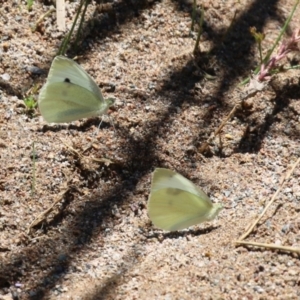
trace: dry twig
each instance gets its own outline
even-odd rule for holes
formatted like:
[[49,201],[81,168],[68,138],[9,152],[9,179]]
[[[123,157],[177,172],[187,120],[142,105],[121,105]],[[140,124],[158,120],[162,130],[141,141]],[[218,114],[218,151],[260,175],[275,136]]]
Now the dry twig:
[[111,164],[115,163],[109,159],[103,158],[86,157],[81,154],[88,150],[92,147],[92,143],[85,148],[82,152],[82,153],[80,153],[71,146],[66,143],[65,142],[64,140],[60,139],[63,144],[72,152],[76,155],[79,159],[88,158],[94,161],[99,163],[103,163],[108,166]]
[[63,191],[57,196],[54,202],[49,208],[44,211],[29,225],[28,229],[27,234],[29,234],[32,228],[38,225],[44,221],[48,214],[52,211],[56,204],[60,202],[68,195],[70,191],[76,190],[76,187],[72,185],[70,185],[70,179],[68,179],[66,183],[64,183]]
[[263,211],[259,216],[254,222],[253,224],[249,226],[245,233],[236,241],[234,242],[238,245],[250,245],[257,246],[274,249],[289,251],[300,253],[300,249],[297,248],[280,246],[272,244],[264,244],[253,242],[244,242],[243,240],[252,232],[256,225],[257,225],[268,209],[271,206],[282,189],[284,185],[290,177],[300,162],[300,158],[298,158],[298,159],[294,164],[290,170],[288,170],[285,176],[282,180],[279,188],[275,193]]

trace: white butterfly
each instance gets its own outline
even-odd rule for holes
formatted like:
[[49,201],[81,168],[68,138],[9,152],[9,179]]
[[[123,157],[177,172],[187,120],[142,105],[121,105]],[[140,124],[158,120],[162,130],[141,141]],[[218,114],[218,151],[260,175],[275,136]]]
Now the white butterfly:
[[105,114],[114,101],[111,99],[104,99],[99,88],[93,79],[87,74],[85,70],[72,60],[63,56],[58,56],[54,58],[51,66],[46,83],[41,89],[38,100],[39,108],[42,115],[47,122],[60,123],[74,121],[80,119],[93,117]]
[[181,175],[168,169],[160,168],[156,168],[153,174],[150,194],[148,204],[148,213],[150,218],[154,225],[161,229],[172,231],[180,230],[200,223],[214,219],[222,208],[222,204],[217,203],[213,204],[207,195],[190,181]]

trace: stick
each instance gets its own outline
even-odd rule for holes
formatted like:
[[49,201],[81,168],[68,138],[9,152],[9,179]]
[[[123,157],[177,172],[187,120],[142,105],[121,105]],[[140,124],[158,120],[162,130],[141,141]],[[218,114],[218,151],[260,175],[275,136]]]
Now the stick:
[[63,31],[64,31],[66,27],[65,22],[65,0],[56,0],[56,10],[57,22],[58,30]]
[[229,119],[234,115],[236,111],[239,106],[239,104],[235,104],[235,105],[228,115],[227,116],[223,121],[220,126],[216,129],[212,137],[207,140],[200,148],[199,150],[201,154],[202,153],[205,152],[207,148],[208,147],[210,142],[220,133],[222,129],[226,124]]
[[287,171],[286,176],[283,178],[279,188],[275,193],[268,204],[266,206],[262,213],[260,215],[249,228],[240,238],[236,243],[240,243],[243,240],[251,233],[254,228],[258,223],[261,219],[267,210],[271,205],[274,201],[279,193],[282,189],[284,185],[285,182],[289,179],[296,167],[299,163],[300,162],[300,158],[298,158],[298,159],[289,171]]
[[266,248],[279,250],[283,251],[292,252],[300,254],[300,249],[298,248],[291,247],[285,246],[281,246],[273,244],[258,243],[254,242],[238,241],[234,242],[237,244],[251,246],[262,247]]
[[99,163],[104,163],[107,167],[108,165],[115,163],[109,159],[105,158],[102,158],[86,157],[81,154],[83,153],[90,149],[92,146],[92,144],[91,144],[88,146],[80,153],[71,146],[64,142],[64,140],[60,139],[63,144],[72,152],[80,159],[87,158]]
[[35,24],[32,28],[32,32],[36,32],[35,31],[37,27],[43,20],[45,18],[53,12],[55,11],[55,8],[52,8],[49,10],[39,18]]
[[70,180],[68,179],[63,190],[57,197],[54,202],[49,208],[44,211],[29,225],[28,229],[27,234],[29,234],[32,228],[38,225],[42,222],[44,221],[47,216],[53,209],[55,205],[64,199],[64,197],[72,190],[77,188],[74,186],[70,186]]

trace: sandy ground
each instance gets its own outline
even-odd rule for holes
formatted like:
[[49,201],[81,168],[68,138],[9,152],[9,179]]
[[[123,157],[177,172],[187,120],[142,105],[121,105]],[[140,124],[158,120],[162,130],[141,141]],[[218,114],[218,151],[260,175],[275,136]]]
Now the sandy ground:
[[[226,124],[219,136],[211,140],[208,151],[201,153],[200,149],[240,99],[244,89],[239,83],[251,74],[259,62],[257,46],[249,32],[250,26],[267,35],[262,45],[264,55],[273,44],[292,9],[293,1],[201,1],[205,11],[204,31],[200,43],[200,53],[192,55],[198,28],[191,34],[191,3],[176,1],[125,1],[117,0],[98,5],[93,2],[88,9],[78,51],[72,42],[67,56],[74,58],[94,78],[106,97],[114,97],[116,102],[109,112],[110,119],[104,119],[98,131],[100,118],[76,121],[69,124],[47,124],[37,110],[29,112],[22,101],[28,92],[36,97],[47,76],[48,70],[65,34],[57,30],[55,13],[49,14],[32,33],[32,25],[52,7],[48,3],[36,0],[30,12],[25,1],[0,1],[0,299],[219,299],[300,299],[300,263],[297,253],[278,251],[261,248],[237,246],[235,242],[260,213],[279,187],[286,173],[300,156],[300,101],[299,70],[291,70],[275,75],[265,89],[247,100],[247,107],[238,110]],[[172,233],[165,232],[154,227],[147,215],[147,201],[150,191],[151,174],[155,167],[166,167],[181,173],[203,189],[213,201],[223,203],[224,208],[215,221]],[[299,188],[299,165],[285,184],[273,205],[246,240],[300,248]],[[67,2],[67,28],[71,27],[79,2]],[[289,37],[299,24],[300,12],[298,8],[284,38]],[[299,53],[293,52],[281,63],[287,66],[299,64]]]

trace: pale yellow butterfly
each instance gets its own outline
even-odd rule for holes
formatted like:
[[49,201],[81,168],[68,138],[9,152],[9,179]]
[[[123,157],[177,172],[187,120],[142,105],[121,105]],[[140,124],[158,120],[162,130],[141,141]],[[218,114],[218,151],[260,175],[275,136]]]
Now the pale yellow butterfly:
[[200,223],[214,219],[222,208],[222,205],[218,203],[214,204],[204,192],[190,181],[181,175],[171,170],[162,168],[156,168],[153,174],[151,187],[151,191],[148,202],[148,212],[150,219],[156,227],[166,230],[171,231],[181,230]]
[[89,118],[105,114],[110,106],[113,104],[113,99],[104,99],[99,88],[93,79],[87,74],[85,70],[72,60],[63,56],[58,56],[54,58],[51,66],[46,83],[41,90],[39,95],[38,102],[40,111],[44,119],[48,122],[58,123],[69,122],[84,118]]

